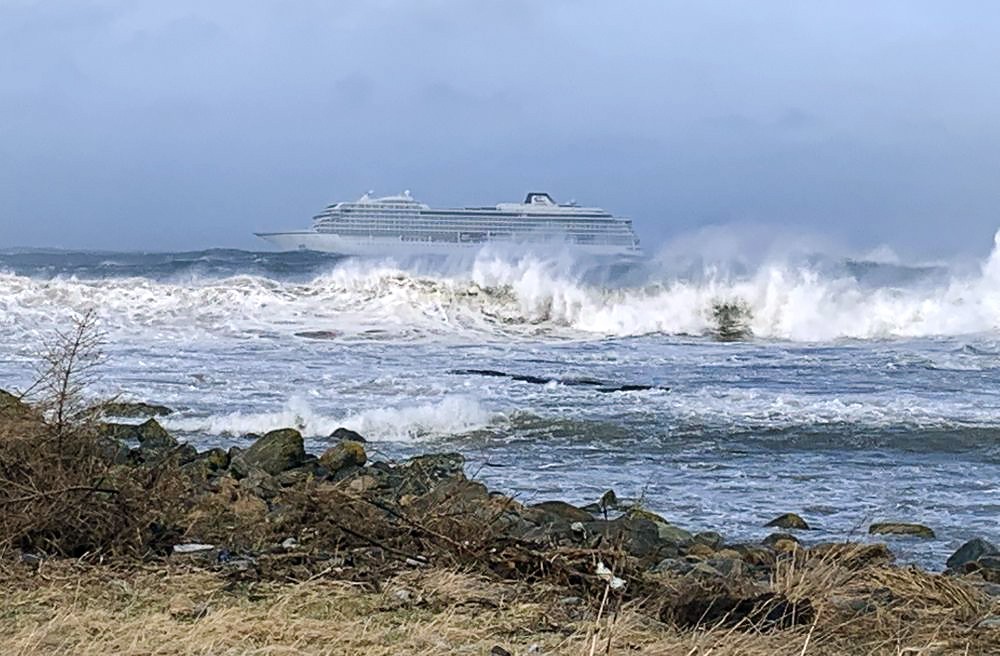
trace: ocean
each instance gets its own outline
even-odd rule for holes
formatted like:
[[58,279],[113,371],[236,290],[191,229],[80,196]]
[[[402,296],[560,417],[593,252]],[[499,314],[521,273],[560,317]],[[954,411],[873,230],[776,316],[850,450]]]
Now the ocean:
[[1000,543],[1000,252],[967,267],[809,255],[716,261],[691,254],[623,262],[492,252],[408,261],[346,258],[309,252],[272,253],[220,250],[178,253],[102,253],[23,250],[0,253],[0,388],[22,388],[31,381],[32,363],[47,336],[92,307],[106,336],[106,359],[92,393],[167,404],[178,411],[162,421],[169,430],[200,447],[248,444],[245,434],[297,426],[315,453],[331,442],[327,436],[341,425],[361,432],[375,457],[394,458],[430,451],[459,451],[468,458],[468,472],[527,503],[557,498],[587,504],[611,487],[690,530],[717,530],[731,540],[759,540],[772,532],[762,524],[785,511],[799,512],[815,528],[805,540],[867,539],[866,526],[875,521],[916,521],[933,527],[937,539],[888,538],[899,558],[939,570],[953,549],[976,535]]

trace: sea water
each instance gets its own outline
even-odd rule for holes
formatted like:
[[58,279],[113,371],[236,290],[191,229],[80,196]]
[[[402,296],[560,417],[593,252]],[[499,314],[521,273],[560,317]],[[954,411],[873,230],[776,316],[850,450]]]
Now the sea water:
[[611,488],[690,530],[718,530],[731,540],[758,540],[770,533],[762,524],[786,510],[800,513],[814,528],[809,540],[867,539],[866,526],[875,521],[917,521],[935,528],[937,539],[889,538],[900,557],[940,569],[951,550],[973,536],[1000,542],[1000,252],[970,266],[918,265],[808,254],[775,258],[713,260],[684,253],[622,262],[484,251],[453,258],[401,260],[347,258],[314,253],[260,253],[224,250],[155,254],[13,251],[0,254],[0,388],[22,388],[30,382],[33,361],[46,338],[88,309],[95,309],[106,338],[106,361],[93,393],[167,404],[178,411],[162,421],[169,430],[200,447],[248,444],[247,434],[288,426],[300,428],[314,453],[324,449],[334,428],[344,426],[362,432],[374,457],[401,458],[414,453],[455,450],[467,456],[469,473],[526,503],[558,498],[585,504]]

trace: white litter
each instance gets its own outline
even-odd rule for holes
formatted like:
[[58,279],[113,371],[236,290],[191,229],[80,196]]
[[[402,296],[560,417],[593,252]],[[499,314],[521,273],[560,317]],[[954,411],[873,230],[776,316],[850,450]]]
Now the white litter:
[[185,544],[173,545],[173,553],[178,554],[186,554],[212,550],[215,549],[215,545],[196,543],[189,543]]
[[597,566],[596,575],[606,581],[612,590],[619,590],[624,588],[626,584],[625,580],[618,577],[614,576],[612,571],[605,566],[604,563],[599,561]]

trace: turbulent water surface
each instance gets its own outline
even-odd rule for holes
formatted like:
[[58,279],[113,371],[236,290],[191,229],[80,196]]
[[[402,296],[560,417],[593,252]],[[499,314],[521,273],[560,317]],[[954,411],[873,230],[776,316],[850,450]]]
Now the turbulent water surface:
[[83,309],[95,308],[110,342],[100,390],[170,405],[180,410],[163,423],[200,446],[240,444],[242,434],[295,424],[318,451],[338,425],[360,430],[386,458],[433,450],[459,450],[470,459],[470,472],[528,502],[557,497],[589,503],[611,486],[622,496],[643,497],[650,507],[686,528],[719,530],[733,539],[762,538],[762,523],[783,511],[798,511],[818,528],[812,539],[858,537],[872,520],[920,521],[935,527],[936,541],[895,540],[892,545],[907,558],[939,567],[950,550],[974,535],[999,541],[1000,481],[1000,254],[974,267],[910,266],[810,256],[752,265],[666,258],[614,263],[484,252],[461,259],[399,261],[346,259],[312,253],[256,253],[217,250],[168,254],[9,252],[0,257],[0,388],[26,385],[32,356],[46,335]]

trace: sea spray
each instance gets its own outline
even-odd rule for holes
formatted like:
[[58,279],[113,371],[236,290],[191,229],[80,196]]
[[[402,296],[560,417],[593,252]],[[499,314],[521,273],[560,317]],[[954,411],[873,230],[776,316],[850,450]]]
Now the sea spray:
[[611,265],[591,261],[484,253],[474,258],[400,263],[392,260],[334,259],[327,271],[304,281],[245,274],[205,278],[84,276],[38,278],[15,273],[0,273],[0,320],[11,335],[31,336],[42,322],[59,321],[94,306],[112,337],[145,333],[159,340],[229,337],[294,339],[296,333],[321,331],[347,339],[412,339],[445,337],[463,340],[626,337],[645,334],[734,336],[812,342],[836,340],[947,336],[988,332],[1000,327],[1000,254],[997,248],[974,273],[943,272],[894,264],[769,260],[739,273],[718,264],[706,264],[698,271],[666,273],[658,261]]

